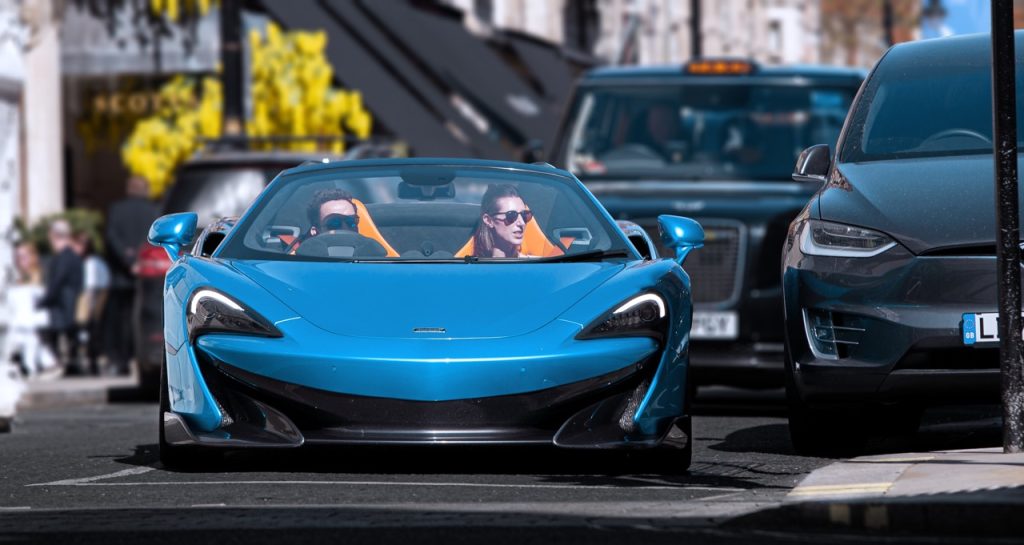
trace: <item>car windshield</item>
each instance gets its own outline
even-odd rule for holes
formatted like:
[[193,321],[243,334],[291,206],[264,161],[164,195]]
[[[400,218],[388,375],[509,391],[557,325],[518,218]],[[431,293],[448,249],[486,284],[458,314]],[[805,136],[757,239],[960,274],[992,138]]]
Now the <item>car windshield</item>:
[[[841,161],[858,162],[909,158],[992,153],[992,94],[989,49],[965,47],[942,55],[908,57],[884,59],[869,80],[856,109],[852,112],[850,128],[842,148]],[[1024,76],[1018,68],[1017,103],[1024,104]],[[1024,145],[1024,117],[1018,117],[1018,142]]]
[[560,175],[497,168],[408,165],[397,167],[354,167],[311,171],[288,175],[271,185],[227,241],[217,257],[270,260],[409,261],[433,261],[510,262],[532,260],[558,261],[590,256],[633,256],[625,241],[577,182]]
[[804,148],[817,143],[836,142],[856,87],[817,87],[775,84],[731,84],[602,86],[583,92],[574,107],[565,163],[579,177],[684,177],[694,179],[789,179],[795,159]]

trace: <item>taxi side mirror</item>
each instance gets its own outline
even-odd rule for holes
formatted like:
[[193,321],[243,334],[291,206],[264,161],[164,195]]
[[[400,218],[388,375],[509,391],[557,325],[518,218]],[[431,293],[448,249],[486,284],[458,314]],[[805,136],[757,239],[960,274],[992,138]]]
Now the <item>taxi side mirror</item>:
[[198,219],[197,214],[192,212],[165,215],[155,220],[148,233],[148,240],[151,245],[163,247],[173,262],[178,259],[181,249],[191,243],[195,235]]
[[801,153],[796,162],[792,176],[792,179],[799,182],[816,183],[825,183],[831,166],[831,153],[828,144],[819,144],[807,148]]
[[704,246],[705,234],[701,225],[693,219],[678,216],[666,215],[659,215],[658,220],[662,242],[665,246],[675,250],[675,259],[681,266],[690,251]]

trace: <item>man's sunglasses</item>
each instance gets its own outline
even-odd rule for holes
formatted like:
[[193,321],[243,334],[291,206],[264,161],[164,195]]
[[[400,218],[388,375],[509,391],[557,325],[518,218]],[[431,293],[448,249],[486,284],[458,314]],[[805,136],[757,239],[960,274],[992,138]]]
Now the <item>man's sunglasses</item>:
[[359,215],[329,214],[322,219],[321,224],[322,229],[326,231],[347,230],[356,230],[359,222]]
[[511,225],[517,221],[521,215],[525,224],[531,221],[533,217],[533,212],[529,210],[525,210],[521,212],[514,210],[505,212],[490,214],[489,215],[496,218],[500,216],[504,216],[504,218],[498,218],[506,225]]

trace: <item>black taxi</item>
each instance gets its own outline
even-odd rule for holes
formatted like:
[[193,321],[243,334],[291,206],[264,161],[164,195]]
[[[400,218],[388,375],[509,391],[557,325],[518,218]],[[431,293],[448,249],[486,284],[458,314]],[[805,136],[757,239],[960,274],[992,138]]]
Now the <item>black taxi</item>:
[[695,383],[763,387],[782,386],[784,342],[780,257],[789,224],[816,191],[819,185],[792,181],[791,174],[797,155],[810,144],[836,141],[849,108],[866,74],[862,70],[820,66],[765,66],[739,59],[700,59],[681,66],[607,67],[589,71],[578,83],[548,160],[574,173],[593,192],[616,219],[626,219],[645,227],[657,242],[657,215],[680,214],[699,220],[706,232],[705,246],[688,257],[685,267],[692,280],[694,311],[690,357]]

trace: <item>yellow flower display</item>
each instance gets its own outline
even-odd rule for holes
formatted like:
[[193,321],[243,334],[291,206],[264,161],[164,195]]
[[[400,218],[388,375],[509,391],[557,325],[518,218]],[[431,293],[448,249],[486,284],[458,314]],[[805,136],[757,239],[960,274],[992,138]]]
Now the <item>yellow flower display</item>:
[[[269,24],[265,36],[255,31],[250,34],[252,115],[245,123],[252,149],[268,150],[276,148],[303,151],[327,150],[339,154],[345,151],[345,135],[350,134],[360,139],[368,138],[372,129],[372,117],[363,105],[361,93],[332,88],[333,69],[324,55],[328,37],[322,32],[283,32],[275,25]],[[157,113],[138,122],[122,147],[122,158],[128,170],[149,180],[153,197],[161,195],[171,183],[174,170],[179,164],[201,148],[203,141],[220,137],[222,118],[222,90],[219,78],[207,77],[200,79],[178,76],[163,86],[160,92],[160,107]],[[153,10],[165,10],[169,17],[182,6],[174,0],[151,0]],[[210,2],[193,2],[204,10]]]
[[195,16],[203,16],[207,14],[211,7],[216,2],[213,0],[150,0],[150,9],[153,13],[164,16],[173,21],[179,21],[183,12]]

